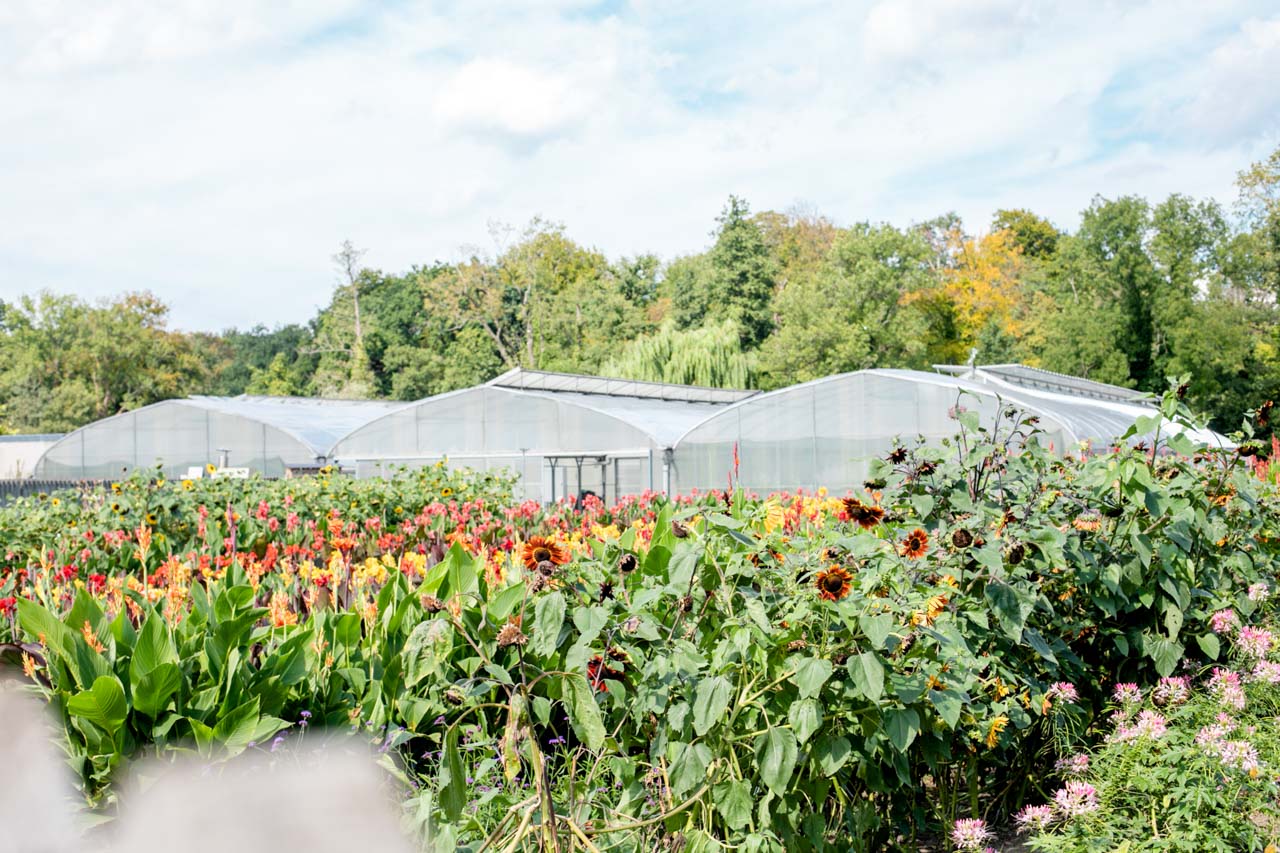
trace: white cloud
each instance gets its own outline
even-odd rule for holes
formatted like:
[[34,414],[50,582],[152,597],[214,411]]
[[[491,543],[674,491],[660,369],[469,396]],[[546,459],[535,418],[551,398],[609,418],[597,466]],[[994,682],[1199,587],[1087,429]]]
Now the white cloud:
[[[370,250],[366,261],[391,270],[458,256],[460,246],[486,242],[487,221],[520,223],[536,213],[564,221],[571,236],[615,255],[699,250],[727,194],[742,194],[757,208],[784,208],[803,198],[840,221],[921,219],[954,208],[981,225],[997,206],[1030,206],[1069,226],[1094,193],[1229,194],[1233,174],[1275,141],[1255,132],[1275,109],[1275,20],[1256,13],[1261,1],[1045,4],[1007,0],[782,5],[746,0],[729,16],[720,7],[652,0],[614,9],[579,0],[541,5],[399,4],[377,14],[354,2],[264,4],[242,0],[161,4],[138,2],[0,3],[0,91],[0,299],[46,286],[95,296],[148,286],[173,304],[176,322],[189,329],[306,320],[334,284],[327,258],[345,237]],[[1209,96],[1220,90],[1237,93],[1224,107]]]

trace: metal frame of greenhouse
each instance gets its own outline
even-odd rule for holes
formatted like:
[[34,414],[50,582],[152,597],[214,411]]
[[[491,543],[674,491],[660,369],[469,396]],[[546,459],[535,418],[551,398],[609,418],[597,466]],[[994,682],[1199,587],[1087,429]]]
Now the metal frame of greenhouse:
[[[213,460],[279,477],[289,468],[334,462],[364,478],[443,461],[450,466],[515,472],[521,497],[545,502],[591,492],[608,501],[649,490],[672,493],[726,486],[738,459],[737,483],[759,492],[826,487],[837,494],[862,484],[872,459],[884,455],[898,441],[919,438],[935,443],[958,432],[957,409],[973,410],[989,425],[1002,405],[1040,417],[1041,441],[1059,452],[1074,452],[1084,445],[1103,447],[1119,442],[1136,419],[1155,411],[1136,391],[1020,365],[964,366],[940,365],[934,373],[910,370],[867,370],[831,376],[766,393],[514,369],[484,384],[407,403],[260,397],[197,397],[163,402],[91,424],[64,437],[41,457],[35,476],[89,479],[117,477],[129,469],[161,464],[170,476]],[[1230,444],[1216,433],[1201,431],[1193,437],[1213,444]]]

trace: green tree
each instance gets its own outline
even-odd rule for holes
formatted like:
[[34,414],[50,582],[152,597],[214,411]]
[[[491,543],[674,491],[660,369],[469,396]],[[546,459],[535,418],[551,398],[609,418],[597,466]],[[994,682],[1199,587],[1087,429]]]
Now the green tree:
[[1237,206],[1246,223],[1252,230],[1253,241],[1256,245],[1255,251],[1262,267],[1265,286],[1273,294],[1280,298],[1280,146],[1265,159],[1238,173],[1237,184],[1239,195]]
[[874,367],[922,367],[925,348],[923,316],[909,298],[925,289],[933,280],[934,251],[922,233],[863,223],[841,233],[817,278],[788,286],[777,298],[778,328],[760,350],[761,386],[773,388],[837,373]]
[[716,240],[708,255],[712,275],[711,288],[717,315],[738,323],[743,346],[747,349],[757,348],[767,337],[773,329],[772,304],[776,281],[776,265],[759,225],[751,219],[747,202],[732,195],[717,220],[719,227]]
[[16,432],[64,432],[94,420],[164,399],[201,391],[209,378],[209,369],[197,355],[191,337],[167,329],[168,307],[150,293],[132,293],[93,305],[72,297],[43,292],[8,307],[0,334],[0,423]]
[[1061,235],[1058,229],[1047,220],[1026,209],[1017,208],[997,210],[993,217],[991,225],[992,231],[1006,231],[1010,233],[1015,244],[1021,248],[1023,256],[1028,259],[1044,261],[1052,257],[1056,251],[1058,241]]
[[640,380],[716,387],[747,388],[754,385],[753,355],[742,352],[740,332],[733,320],[725,320],[718,323],[710,323],[698,329],[678,329],[670,321],[654,334],[642,336],[627,343],[617,355],[601,367],[601,375]]

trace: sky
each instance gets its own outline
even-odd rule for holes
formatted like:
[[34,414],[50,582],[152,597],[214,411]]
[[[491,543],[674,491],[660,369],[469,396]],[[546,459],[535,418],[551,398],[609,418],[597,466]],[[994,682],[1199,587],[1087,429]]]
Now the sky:
[[1186,194],[1232,202],[1236,173],[1280,145],[1280,8],[1274,0],[1072,0],[910,0],[699,3],[693,0],[356,3],[346,0],[5,0],[0,5],[0,301],[47,289],[93,299],[148,289],[171,305],[173,326],[196,331],[307,321],[329,299],[337,280],[330,259],[344,239],[366,249],[366,264],[390,272],[494,249],[490,224],[521,225],[537,215],[563,224],[569,236],[612,257],[654,252],[666,258],[704,249],[726,197],[739,194],[756,210],[804,207],[844,224],[867,220],[905,225],[955,210],[975,232],[1003,207],[1028,207],[1069,230],[1094,196]]

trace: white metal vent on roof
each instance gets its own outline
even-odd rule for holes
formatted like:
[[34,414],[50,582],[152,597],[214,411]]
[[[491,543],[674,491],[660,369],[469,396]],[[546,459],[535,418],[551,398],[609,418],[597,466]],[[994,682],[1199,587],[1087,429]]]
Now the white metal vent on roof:
[[1069,375],[1021,364],[1013,363],[990,365],[934,365],[935,370],[963,378],[980,379],[984,374],[1011,384],[1039,390],[1068,394],[1073,396],[1120,402],[1140,402],[1148,396],[1137,390]]
[[492,386],[520,390],[562,392],[689,402],[729,404],[752,396],[759,392],[749,390],[727,389],[572,374],[514,368],[486,383]]

